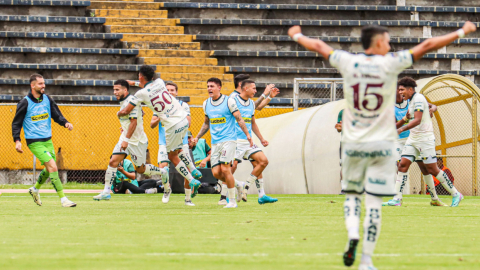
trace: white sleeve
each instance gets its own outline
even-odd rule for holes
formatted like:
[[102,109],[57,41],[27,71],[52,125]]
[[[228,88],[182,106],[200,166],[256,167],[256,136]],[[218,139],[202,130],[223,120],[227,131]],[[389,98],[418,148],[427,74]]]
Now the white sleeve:
[[205,100],[203,104],[203,108],[205,116],[207,116],[206,109],[206,105],[208,101],[208,100],[209,99]]
[[145,94],[144,96],[145,90],[144,92],[142,88],[141,90],[137,91],[133,97],[131,104],[136,106],[137,105],[143,102],[143,103],[147,104],[144,99]]
[[188,117],[189,116],[191,115],[190,110],[190,109],[189,105],[185,102],[184,103],[183,101],[182,106],[187,113]]
[[130,96],[127,101],[134,106],[134,109],[129,113],[128,118],[131,119],[136,119],[138,116],[138,106],[140,106],[136,104],[138,104],[137,99],[135,96]]
[[256,107],[255,102],[252,101],[254,100],[251,100],[249,101],[253,103],[253,111],[252,116],[256,115],[255,114]]
[[414,102],[413,107],[414,112],[418,111],[425,112],[423,111],[428,111],[428,103],[426,99],[423,95],[416,93],[418,94],[415,94],[420,96],[416,97]]
[[341,73],[344,72],[348,65],[349,61],[354,55],[345,51],[341,50],[334,50],[330,55],[328,59],[329,63],[334,67],[338,69]]
[[234,98],[232,97],[228,97],[228,107],[230,111],[232,114],[236,112],[237,110],[238,112],[238,107],[236,102]]
[[391,73],[400,73],[404,70],[413,65],[413,58],[412,51],[410,50],[403,50],[401,51],[392,53],[388,53],[385,57],[385,63]]

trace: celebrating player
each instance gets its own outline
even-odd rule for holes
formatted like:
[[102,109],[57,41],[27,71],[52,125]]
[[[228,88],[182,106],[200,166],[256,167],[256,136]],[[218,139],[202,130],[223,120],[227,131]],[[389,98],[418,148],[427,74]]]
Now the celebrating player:
[[30,82],[31,90],[28,95],[21,100],[17,105],[16,113],[12,123],[12,133],[16,146],[16,152],[23,153],[20,137],[22,126],[24,130],[27,146],[30,150],[40,161],[45,167],[41,172],[35,185],[27,190],[32,197],[35,203],[40,206],[42,205],[39,193],[40,188],[49,177],[60,198],[63,207],[74,207],[77,205],[68,199],[63,192],[63,186],[59,177],[54,147],[51,139],[52,135],[51,120],[53,119],[55,122],[71,131],[74,126],[66,120],[59,109],[56,103],[50,97],[45,94],[45,82],[43,77],[39,74],[34,74],[30,76]]
[[231,164],[235,156],[237,135],[235,125],[235,120],[237,121],[251,148],[253,144],[251,136],[234,99],[220,93],[222,84],[221,80],[217,78],[210,78],[207,82],[208,92],[210,97],[203,104],[205,116],[205,120],[199,132],[194,140],[196,142],[210,129],[212,141],[212,153],[211,157],[212,171],[214,177],[226,183],[228,190],[229,203],[223,208],[236,208],[237,204],[235,197],[235,181],[231,169]]
[[[117,113],[118,116],[124,116],[129,114],[138,103],[145,103],[153,112],[157,114],[165,128],[166,148],[169,160],[175,165],[176,169],[182,176],[188,180],[193,197],[198,193],[198,189],[201,185],[200,181],[196,180],[193,176],[198,179],[203,175],[195,168],[194,164],[185,157],[188,153],[182,153],[183,139],[186,135],[188,128],[187,114],[178,101],[178,100],[171,96],[166,88],[163,80],[159,79],[153,80],[155,72],[151,66],[143,65],[139,71],[139,86],[144,88],[140,90],[135,94],[136,99],[131,103]],[[130,85],[138,84],[133,81],[128,81]]]
[[[425,178],[432,200],[430,205],[437,206],[444,206],[437,196],[432,175],[436,177],[444,187],[452,196],[452,200],[451,207],[457,207],[464,196],[456,189],[446,173],[438,168],[435,147],[435,137],[433,131],[433,125],[429,110],[429,105],[424,95],[415,92],[416,83],[412,78],[406,77],[399,81],[400,93],[404,100],[409,100],[410,105],[408,111],[408,116],[412,119],[408,121],[407,115],[401,120],[397,122],[398,132],[400,134],[405,131],[410,130],[410,134],[402,152],[402,157],[398,167],[397,181],[404,183],[408,181],[408,169],[412,163],[419,157],[426,168],[430,177]],[[404,125],[407,121],[408,125]]]
[[344,207],[345,220],[349,238],[343,258],[345,265],[351,266],[355,259],[355,254],[359,239],[359,229],[361,205],[361,194],[366,190],[365,202],[367,210],[364,226],[364,238],[362,259],[359,268],[361,270],[375,270],[371,257],[380,233],[382,196],[394,195],[395,158],[393,154],[397,132],[393,122],[396,84],[398,74],[418,60],[426,53],[444,47],[458,38],[475,31],[476,27],[472,22],[466,22],[462,28],[455,32],[442,36],[428,39],[410,50],[401,51],[396,53],[388,53],[391,48],[389,43],[390,37],[386,28],[374,25],[368,26],[362,29],[361,39],[365,54],[353,54],[339,50],[334,50],[321,40],[313,39],[303,36],[299,26],[295,26],[289,29],[290,37],[308,49],[319,53],[341,72],[344,82],[344,89],[347,106],[343,114],[342,159],[344,183],[343,188],[346,193],[346,199]]
[[164,178],[168,177],[168,171],[159,168],[151,164],[146,164],[146,153],[148,145],[148,139],[144,131],[143,124],[143,113],[141,107],[136,100],[136,97],[129,94],[129,85],[127,81],[123,80],[118,80],[114,82],[114,94],[120,104],[122,110],[128,105],[137,104],[127,115],[119,117],[122,130],[119,140],[113,151],[108,167],[105,174],[105,185],[104,189],[100,194],[93,197],[93,199],[98,201],[111,199],[110,191],[112,184],[116,177],[118,165],[130,154],[132,160],[136,167],[136,172],[148,175],[160,175]]
[[[254,169],[248,178],[246,182],[248,186],[254,183],[256,184],[258,191],[258,204],[273,203],[279,200],[267,196],[264,191],[263,182],[263,177],[262,173],[268,164],[268,160],[264,153],[255,144],[251,146],[240,125],[236,123],[237,144],[236,148],[235,159],[232,169],[233,174],[236,170],[238,163],[244,160],[249,160],[252,164]],[[268,147],[268,142],[263,138],[255,121],[255,105],[252,99],[256,92],[256,86],[254,81],[250,80],[244,80],[241,84],[242,91],[240,94],[233,97],[237,104],[237,106],[246,125],[250,136],[252,131],[256,134],[264,147]],[[246,195],[244,199],[246,202]]]

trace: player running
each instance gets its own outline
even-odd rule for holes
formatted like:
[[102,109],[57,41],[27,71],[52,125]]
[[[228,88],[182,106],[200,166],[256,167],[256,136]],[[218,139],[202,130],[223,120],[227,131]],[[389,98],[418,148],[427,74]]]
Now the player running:
[[[435,137],[433,131],[433,125],[431,117],[429,113],[429,105],[424,95],[420,94],[415,91],[416,84],[413,78],[405,77],[398,84],[404,86],[400,88],[400,93],[404,100],[408,100],[411,105],[408,110],[408,114],[401,120],[397,124],[399,134],[410,129],[410,134],[402,151],[402,157],[398,167],[397,182],[402,182],[402,185],[408,181],[408,170],[413,161],[419,158],[426,168],[430,177],[425,178],[432,200],[431,206],[444,206],[437,196],[432,175],[436,177],[444,187],[452,196],[452,200],[451,207],[457,207],[464,196],[456,189],[446,173],[438,168],[435,147]],[[407,121],[408,125],[404,125]]]
[[[137,91],[135,95],[136,99],[131,103],[117,113],[118,117],[127,115],[133,110],[135,106],[141,103],[145,103],[152,111],[157,114],[165,128],[166,148],[169,160],[174,164],[176,169],[182,176],[188,180],[192,193],[192,198],[196,195],[201,184],[197,179],[201,178],[201,174],[195,167],[193,162],[187,163],[188,159],[184,156],[188,154],[182,151],[183,139],[186,135],[188,128],[187,114],[178,101],[178,100],[171,96],[166,88],[163,80],[159,79],[153,80],[155,72],[151,66],[143,65],[139,71],[139,81],[138,85],[144,89]],[[128,81],[130,85],[138,84],[133,81]],[[164,187],[166,191],[168,187]]]
[[[268,164],[268,160],[264,153],[255,144],[251,146],[239,124],[236,124],[237,142],[235,157],[232,168],[232,173],[235,173],[238,165],[242,160],[249,160],[254,168],[252,172],[248,177],[246,181],[247,185],[256,184],[258,191],[258,204],[273,203],[279,200],[265,195],[263,184],[263,177],[262,173]],[[252,99],[256,92],[256,86],[254,81],[250,80],[244,80],[241,84],[242,90],[240,94],[234,96],[237,106],[248,129],[250,136],[252,131],[256,134],[264,147],[268,147],[268,142],[263,138],[255,121],[255,105]],[[246,201],[246,192],[245,194],[244,201]],[[238,203],[241,198],[237,198]]]
[[211,162],[212,166],[212,173],[215,178],[220,180],[226,184],[228,189],[228,195],[229,201],[224,208],[236,208],[237,204],[235,197],[235,181],[231,169],[231,164],[235,157],[237,135],[235,125],[235,121],[237,121],[251,147],[254,145],[247,127],[238,108],[236,100],[220,93],[222,84],[221,80],[217,78],[210,78],[207,82],[208,92],[210,97],[205,101],[203,105],[205,116],[205,121],[196,137],[192,140],[196,143],[209,129],[211,134],[212,146]]
[[413,61],[419,60],[425,53],[444,47],[458,38],[475,31],[476,27],[472,22],[466,22],[461,30],[445,35],[428,39],[410,50],[406,50],[394,53],[388,53],[391,48],[389,43],[390,37],[386,28],[374,25],[363,27],[361,35],[361,39],[365,54],[353,54],[339,50],[334,50],[323,41],[302,36],[300,26],[295,26],[289,29],[289,36],[307,49],[320,53],[324,58],[329,60],[330,64],[338,69],[344,79],[344,92],[347,105],[343,114],[342,159],[342,171],[345,182],[343,188],[346,193],[346,199],[344,206],[345,221],[349,238],[343,258],[345,266],[350,266],[354,263],[356,250],[360,238],[359,231],[361,204],[361,194],[366,191],[365,202],[367,211],[364,226],[364,232],[363,252],[359,270],[375,270],[371,257],[380,233],[382,196],[394,196],[395,157],[394,152],[394,142],[398,135],[393,121],[397,75],[412,65]]
[[154,175],[162,175],[162,179],[168,177],[168,171],[159,168],[151,164],[146,164],[146,155],[148,144],[148,139],[144,131],[143,124],[143,112],[140,104],[137,103],[136,97],[129,94],[129,85],[127,81],[123,80],[118,80],[114,82],[114,95],[120,103],[121,109],[124,109],[127,105],[136,104],[129,114],[119,118],[122,131],[120,138],[114,149],[105,174],[105,186],[103,191],[92,198],[98,201],[111,199],[110,191],[113,181],[115,180],[118,166],[129,154],[135,166],[135,171],[149,176]]
[[28,191],[37,205],[42,206],[39,190],[49,177],[61,201],[62,207],[73,207],[77,206],[64,195],[62,184],[58,174],[58,169],[56,163],[56,156],[53,144],[51,139],[52,135],[51,120],[53,119],[55,122],[71,131],[74,126],[65,119],[54,100],[45,94],[45,79],[39,74],[34,74],[30,76],[30,81],[31,91],[17,105],[16,113],[12,123],[12,133],[14,140],[17,153],[23,153],[20,135],[23,126],[27,146],[30,150],[45,168],[41,171],[36,183],[33,187],[29,188]]

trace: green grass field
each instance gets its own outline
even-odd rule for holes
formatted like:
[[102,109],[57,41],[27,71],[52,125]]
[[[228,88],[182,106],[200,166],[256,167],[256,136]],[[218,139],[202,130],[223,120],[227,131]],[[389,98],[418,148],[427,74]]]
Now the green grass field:
[[[161,195],[114,195],[111,201],[92,201],[92,194],[70,194],[69,198],[79,205],[75,208],[62,208],[55,193],[42,195],[43,206],[38,208],[28,194],[4,194],[0,199],[0,269],[233,269],[347,269],[342,262],[341,255],[347,239],[343,216],[343,196],[297,195],[278,195],[279,202],[272,205],[258,205],[253,194],[248,203],[241,203],[237,209],[224,209],[216,204],[219,196],[201,194],[193,200],[197,207],[183,206],[183,195],[172,195],[170,203],[166,205],[161,203]],[[430,207],[428,196],[406,196],[404,206],[384,208],[382,230],[374,259],[375,265],[380,269],[480,269],[480,197],[467,197],[458,208],[441,207]],[[450,197],[443,197],[443,202],[450,203]],[[358,261],[351,269],[358,268]]]

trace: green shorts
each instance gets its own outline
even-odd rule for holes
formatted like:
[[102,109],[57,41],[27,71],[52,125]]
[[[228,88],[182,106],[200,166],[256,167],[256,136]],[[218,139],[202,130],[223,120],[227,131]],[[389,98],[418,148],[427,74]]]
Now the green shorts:
[[49,141],[41,142],[35,142],[28,145],[28,147],[33,154],[39,159],[42,165],[47,162],[51,160],[53,158],[56,163],[56,157],[52,140],[47,140]]

